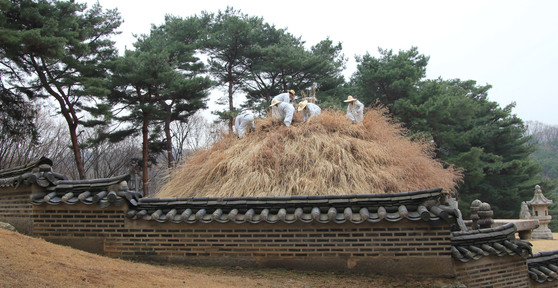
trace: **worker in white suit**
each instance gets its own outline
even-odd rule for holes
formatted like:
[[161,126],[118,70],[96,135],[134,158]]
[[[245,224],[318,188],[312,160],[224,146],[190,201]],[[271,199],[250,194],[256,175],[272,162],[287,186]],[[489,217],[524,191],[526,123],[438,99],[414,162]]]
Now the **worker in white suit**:
[[252,113],[248,112],[243,112],[237,116],[233,119],[234,131],[234,132],[239,138],[243,138],[248,131],[255,131],[255,125],[254,116]]
[[295,110],[292,104],[279,101],[279,100],[274,99],[272,102],[271,107],[276,107],[277,109],[277,116],[276,118],[283,122],[287,127],[290,127]]
[[348,119],[352,121],[352,123],[358,123],[362,121],[363,119],[363,115],[364,105],[358,100],[349,95],[347,100],[343,101],[349,103],[347,107],[347,113],[346,115]]
[[[280,101],[284,103],[290,103],[291,99],[295,97],[295,91],[293,90],[287,90],[287,92],[279,94],[273,97],[271,101],[276,100]],[[277,117],[277,107],[273,106],[275,107],[272,107],[272,115],[273,117]]]
[[303,118],[305,122],[312,117],[315,116],[319,115],[321,112],[321,108],[317,105],[313,103],[309,103],[307,100],[303,100],[305,101],[300,102],[297,109],[300,113],[302,111]]

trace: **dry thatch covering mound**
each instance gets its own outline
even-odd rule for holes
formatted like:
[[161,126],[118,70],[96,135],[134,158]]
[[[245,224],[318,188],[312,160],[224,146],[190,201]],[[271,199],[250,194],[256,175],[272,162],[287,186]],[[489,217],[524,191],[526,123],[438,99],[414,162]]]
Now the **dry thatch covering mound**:
[[406,192],[441,187],[448,191],[454,188],[461,179],[461,173],[452,167],[444,168],[442,163],[432,158],[433,147],[430,143],[413,141],[403,135],[404,131],[378,108],[366,112],[362,123],[352,124],[342,111],[323,111],[321,115],[313,118],[307,123],[301,123],[301,115],[296,114],[290,129],[270,118],[256,119],[256,131],[241,139],[228,135],[210,148],[195,154],[173,172],[169,182],[162,188],[156,197],[217,197],[315,195],[335,195]]

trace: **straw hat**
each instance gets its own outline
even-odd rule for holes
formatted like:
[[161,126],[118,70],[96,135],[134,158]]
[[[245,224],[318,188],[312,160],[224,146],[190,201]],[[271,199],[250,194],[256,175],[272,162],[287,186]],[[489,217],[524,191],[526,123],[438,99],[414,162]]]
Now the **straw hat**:
[[298,109],[297,109],[299,112],[303,110],[307,105],[308,101],[306,100],[303,101],[298,104]]
[[295,95],[295,91],[293,90],[287,90],[288,93],[293,95],[294,96]]
[[358,100],[349,95],[347,100],[343,101],[346,102],[350,102]]
[[274,106],[282,102],[276,99],[273,99],[271,104],[270,107]]

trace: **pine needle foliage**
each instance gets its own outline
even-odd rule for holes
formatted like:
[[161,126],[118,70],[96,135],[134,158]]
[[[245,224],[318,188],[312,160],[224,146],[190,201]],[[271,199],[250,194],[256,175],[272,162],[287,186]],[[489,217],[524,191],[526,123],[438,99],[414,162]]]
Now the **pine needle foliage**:
[[192,156],[172,173],[168,182],[156,196],[161,198],[172,197],[252,197],[306,195],[341,195],[406,192],[441,187],[447,192],[454,190],[462,179],[462,172],[433,158],[433,144],[425,141],[412,141],[404,135],[405,131],[386,114],[384,109],[377,107],[366,112],[362,123],[354,124],[346,119],[344,111],[326,110],[306,123],[302,123],[300,113],[296,112],[292,125],[288,128],[269,117],[256,120],[256,131],[241,139],[231,136],[226,136],[210,148]]

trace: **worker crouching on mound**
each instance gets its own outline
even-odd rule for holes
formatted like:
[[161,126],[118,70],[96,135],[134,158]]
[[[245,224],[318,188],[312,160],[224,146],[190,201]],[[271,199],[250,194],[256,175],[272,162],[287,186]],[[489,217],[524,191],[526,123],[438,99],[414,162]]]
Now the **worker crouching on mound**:
[[302,110],[302,114],[305,122],[312,117],[315,116],[319,115],[321,112],[321,108],[317,105],[313,103],[309,103],[306,99],[298,104],[298,109],[297,109],[300,113]]
[[[287,90],[287,92],[279,94],[273,97],[272,100],[277,100],[284,103],[290,103],[291,99],[293,99],[297,96],[295,96],[295,91],[293,90]],[[273,117],[277,117],[278,115],[277,107],[273,106],[272,109],[272,115]]]
[[290,127],[295,110],[293,106],[289,103],[282,102],[278,100],[274,99],[273,100],[270,106],[271,108],[276,107],[277,109],[277,114],[276,116],[274,115],[278,120],[282,122],[288,127]]
[[362,121],[363,119],[363,114],[364,106],[360,101],[356,99],[351,96],[348,96],[348,99],[343,102],[349,102],[347,109],[347,113],[346,115],[348,119],[352,121],[352,123],[358,123]]
[[254,131],[255,131],[255,125],[254,116],[252,113],[248,112],[243,112],[233,119],[234,132],[239,138],[243,138],[247,132]]

